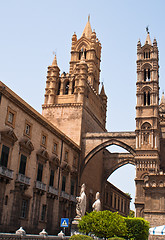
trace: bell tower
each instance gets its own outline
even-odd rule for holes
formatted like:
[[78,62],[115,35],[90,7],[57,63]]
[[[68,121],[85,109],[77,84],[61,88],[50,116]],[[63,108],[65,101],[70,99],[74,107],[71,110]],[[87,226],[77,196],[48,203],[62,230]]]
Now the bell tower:
[[42,106],[43,111],[42,112],[43,116],[45,117],[69,137],[80,146],[82,133],[91,132],[102,132],[106,131],[105,127],[106,121],[107,98],[103,86],[99,94],[100,74],[101,50],[101,44],[96,36],[95,31],[92,31],[89,17],[81,37],[78,40],[75,32],[72,37],[71,56],[69,73],[63,72],[60,76],[60,69],[57,64],[56,55],[53,61],[52,65],[48,67],[47,78],[45,92],[45,100]]
[[90,16],[88,16],[88,21],[86,25],[82,34],[81,38],[77,40],[77,37],[75,33],[73,34],[72,41],[71,53],[70,70],[70,74],[74,73],[76,68],[76,64],[80,61],[83,54],[84,52],[84,55],[85,61],[88,67],[88,81],[89,83],[98,94],[99,88],[100,69],[101,55],[101,44],[96,36],[96,34],[94,30],[92,31],[90,23]]
[[142,47],[139,39],[137,46],[137,80],[136,87],[137,85],[136,94],[137,98],[136,111],[136,155],[135,159],[136,163],[136,196],[135,200],[136,212],[137,217],[143,217],[144,203],[144,191],[143,187],[144,183],[145,175],[149,173],[157,173],[159,170],[160,162],[159,158],[160,144],[160,138],[159,115],[159,66],[158,62],[159,60],[159,56],[157,43],[155,38],[152,45],[149,32],[147,28],[147,35],[146,40],[144,45]]

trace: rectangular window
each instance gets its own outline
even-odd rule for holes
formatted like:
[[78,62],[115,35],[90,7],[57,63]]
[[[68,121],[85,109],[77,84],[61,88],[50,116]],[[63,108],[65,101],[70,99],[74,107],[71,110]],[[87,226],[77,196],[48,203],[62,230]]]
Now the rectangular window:
[[63,176],[62,181],[62,191],[65,191],[66,182],[66,178],[67,177]]
[[8,122],[12,124],[13,124],[14,118],[14,114],[11,112],[9,112],[8,117]]
[[26,124],[25,129],[25,133],[26,135],[30,135],[30,130],[31,126],[28,124]]
[[49,186],[53,186],[54,184],[54,170],[51,170],[50,173],[50,177]]
[[25,175],[26,164],[27,158],[25,155],[21,154],[20,165],[19,169],[19,173]]
[[39,163],[38,166],[37,178],[38,179],[36,180],[41,182],[42,180],[43,168],[43,164]]
[[42,145],[46,145],[46,136],[44,135],[42,135],[42,137],[41,141]]
[[0,165],[6,167],[7,169],[8,160],[9,156],[9,152],[10,148],[4,145],[2,147],[1,157],[0,161]]
[[106,203],[108,203],[108,192],[106,192]]
[[118,210],[120,210],[120,198],[118,198]]
[[41,219],[41,221],[45,221],[46,211],[46,205],[44,203],[42,206]]
[[110,197],[110,206],[112,206],[113,196],[111,192]]
[[117,202],[115,201],[117,201],[116,196],[115,194],[114,203],[114,207],[116,210],[116,206]]
[[24,199],[22,201],[21,212],[20,217],[22,218],[26,218],[27,217],[28,207],[28,200]]
[[127,209],[126,200],[125,202],[125,207],[124,212],[127,213]]
[[71,182],[71,195],[74,195],[74,186],[75,184],[73,180]]
[[57,143],[53,143],[53,152],[55,152],[56,154],[57,150]]
[[7,113],[5,123],[10,126],[14,128],[15,124],[16,114],[16,112],[9,107],[8,106]]
[[0,103],[1,105],[2,94],[1,92],[0,95]]
[[121,201],[121,210],[123,213],[123,198]]

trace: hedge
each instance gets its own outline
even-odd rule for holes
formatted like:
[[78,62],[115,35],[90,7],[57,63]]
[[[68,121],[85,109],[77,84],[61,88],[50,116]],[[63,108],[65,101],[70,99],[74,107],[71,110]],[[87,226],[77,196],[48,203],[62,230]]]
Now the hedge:
[[[142,218],[134,218],[126,217],[128,218],[123,217],[116,212],[113,213],[107,210],[103,211],[87,213],[87,215],[83,216],[79,223],[78,228],[79,226],[79,231],[85,234],[89,234],[89,233],[93,234],[98,237],[102,238],[121,239],[118,237],[122,237],[126,239],[137,240],[146,240],[148,239],[149,231],[149,222],[148,222]],[[116,238],[111,238],[114,237]]]
[[84,233],[87,234],[91,233],[98,237],[103,238],[108,238],[116,236],[121,237],[122,237],[126,236],[127,228],[124,218],[116,212],[113,213],[107,210],[105,211],[103,211],[87,213],[87,215],[83,216],[78,226],[79,227],[79,231]]
[[146,240],[148,239],[149,231],[149,222],[145,220],[142,218],[131,218],[127,217],[129,218],[125,218],[125,220],[127,227],[127,237],[128,239],[141,240]]
[[76,235],[72,235],[70,238],[70,239],[75,240],[93,240],[93,238],[89,236],[85,235],[78,234]]

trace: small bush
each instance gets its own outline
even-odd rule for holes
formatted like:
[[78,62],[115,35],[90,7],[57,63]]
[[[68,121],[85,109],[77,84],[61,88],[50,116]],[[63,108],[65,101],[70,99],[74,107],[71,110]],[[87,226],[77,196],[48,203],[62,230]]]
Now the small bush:
[[123,240],[125,238],[117,237],[113,237],[111,238],[107,239],[109,240]]
[[141,240],[146,240],[148,239],[149,231],[149,222],[145,220],[142,218],[131,218],[127,217],[129,218],[125,218],[125,221],[127,225],[127,235],[128,239]]
[[75,240],[93,240],[93,238],[89,236],[85,235],[78,234],[76,235],[72,235],[70,238],[70,239]]
[[103,238],[108,238],[116,236],[120,237],[124,237],[126,235],[127,229],[125,221],[123,217],[116,212],[113,213],[107,210],[105,211],[93,212],[86,214],[88,215],[83,216],[79,223],[78,228],[79,226],[79,231],[84,233],[86,234],[91,233],[98,237]]

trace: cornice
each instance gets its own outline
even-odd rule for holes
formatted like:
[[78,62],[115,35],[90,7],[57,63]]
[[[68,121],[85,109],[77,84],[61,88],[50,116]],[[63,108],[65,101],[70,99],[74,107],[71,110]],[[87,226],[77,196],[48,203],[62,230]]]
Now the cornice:
[[39,113],[27,103],[10,89],[3,83],[0,80],[0,91],[2,94],[4,96],[20,108],[21,110],[25,112],[44,127],[47,128],[47,129],[69,145],[73,147],[76,151],[80,151],[82,149],[68,137],[56,127]]
[[60,107],[58,108],[62,107],[60,108],[64,107],[81,108],[83,105],[83,103],[63,103],[61,104],[48,104],[50,105],[46,104],[47,105],[43,104],[42,107],[44,109],[49,108]]

